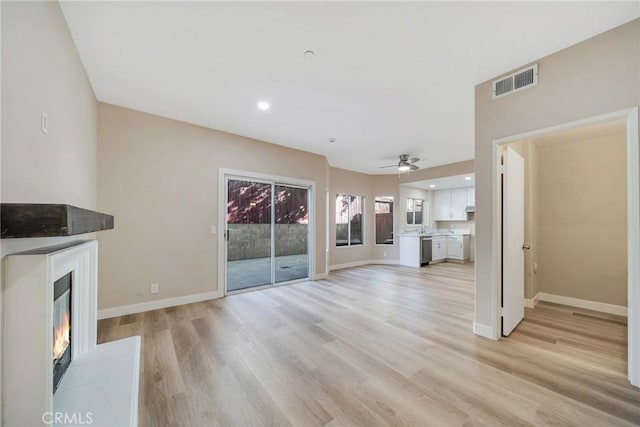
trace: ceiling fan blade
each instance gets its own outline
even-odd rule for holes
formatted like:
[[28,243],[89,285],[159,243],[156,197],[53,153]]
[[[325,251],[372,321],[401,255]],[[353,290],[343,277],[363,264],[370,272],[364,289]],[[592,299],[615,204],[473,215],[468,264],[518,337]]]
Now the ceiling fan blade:
[[412,158],[408,161],[411,163],[415,163],[421,160],[420,159],[420,158],[415,157],[413,158]]
[[413,164],[409,165],[411,170],[413,170],[414,171],[419,169],[420,168],[416,165]]
[[398,165],[396,164],[393,165],[381,166],[378,168],[385,168],[396,167],[397,169]]

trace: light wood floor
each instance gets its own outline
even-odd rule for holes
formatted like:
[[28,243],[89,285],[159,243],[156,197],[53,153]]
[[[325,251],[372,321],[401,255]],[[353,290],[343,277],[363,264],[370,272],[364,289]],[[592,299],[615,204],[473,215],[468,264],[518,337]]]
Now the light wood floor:
[[232,296],[223,299],[99,321],[99,342],[135,335],[143,336],[140,412],[140,425],[312,426],[383,425],[419,426],[522,425],[605,426],[640,424],[640,391],[627,384],[626,375],[626,319],[542,303],[534,310],[527,310],[526,318],[509,338],[494,342],[471,334],[474,307],[473,266],[446,263],[419,269],[390,266],[372,266],[333,272],[328,280],[309,282]]

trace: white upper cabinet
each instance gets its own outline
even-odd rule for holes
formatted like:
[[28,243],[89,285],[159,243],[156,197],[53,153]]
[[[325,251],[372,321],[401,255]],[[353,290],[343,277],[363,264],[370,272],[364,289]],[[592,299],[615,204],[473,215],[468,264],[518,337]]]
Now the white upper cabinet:
[[467,192],[466,188],[451,189],[451,220],[467,220],[466,205],[467,207]]
[[448,221],[467,220],[468,216],[466,209],[467,206],[475,204],[474,187],[462,188],[439,190],[435,191],[434,201],[435,221]]
[[443,220],[451,220],[451,190],[436,190],[434,197],[434,215],[436,221]]

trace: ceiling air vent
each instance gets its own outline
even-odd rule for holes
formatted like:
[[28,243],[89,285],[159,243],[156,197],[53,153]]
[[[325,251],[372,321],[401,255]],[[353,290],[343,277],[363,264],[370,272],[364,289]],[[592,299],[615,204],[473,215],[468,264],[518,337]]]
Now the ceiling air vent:
[[493,81],[493,99],[498,98],[517,91],[525,89],[529,87],[537,85],[538,81],[538,65],[535,64],[527,68],[519,71],[499,80]]

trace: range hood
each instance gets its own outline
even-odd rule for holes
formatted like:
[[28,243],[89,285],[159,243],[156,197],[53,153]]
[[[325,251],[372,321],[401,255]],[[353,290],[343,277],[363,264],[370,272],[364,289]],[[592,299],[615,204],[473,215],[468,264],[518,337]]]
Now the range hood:
[[475,205],[470,205],[465,208],[465,212],[470,213],[474,213],[475,211]]
[[16,238],[53,237],[61,237],[114,229],[114,216],[65,204],[38,204],[16,203],[1,203],[0,208],[0,235],[1,239]]

